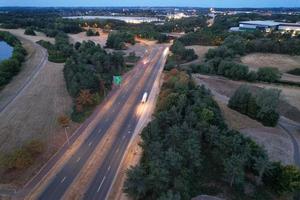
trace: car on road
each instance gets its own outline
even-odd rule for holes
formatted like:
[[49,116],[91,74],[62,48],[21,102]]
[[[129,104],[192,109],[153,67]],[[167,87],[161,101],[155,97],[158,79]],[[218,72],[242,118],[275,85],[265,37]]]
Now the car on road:
[[145,103],[147,101],[148,93],[146,92],[143,94],[142,101],[140,102]]

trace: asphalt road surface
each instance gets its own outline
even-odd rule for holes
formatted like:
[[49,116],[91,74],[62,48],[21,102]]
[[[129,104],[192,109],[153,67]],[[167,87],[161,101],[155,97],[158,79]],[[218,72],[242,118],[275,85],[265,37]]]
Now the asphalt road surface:
[[[137,115],[137,110],[141,103],[141,100],[144,92],[150,93],[160,69],[164,66],[165,59],[167,55],[164,52],[167,47],[161,46],[157,46],[150,51],[149,55],[140,62],[139,65],[130,77],[129,81],[125,83],[126,87],[123,86],[115,101],[111,105],[97,125],[91,133],[82,144],[50,182],[38,198],[41,200],[52,200],[61,199],[65,192],[70,187],[72,183],[92,154],[97,146],[101,141],[111,126],[119,126],[117,135],[109,148],[109,152],[104,155],[105,158],[98,168],[98,171],[96,175],[93,179],[85,194],[84,199],[105,199],[116,175],[119,166],[131,138],[140,116]],[[121,124],[115,120],[121,112],[125,117],[125,119]],[[126,106],[128,109],[122,109]],[[122,110],[126,110],[125,114]]]

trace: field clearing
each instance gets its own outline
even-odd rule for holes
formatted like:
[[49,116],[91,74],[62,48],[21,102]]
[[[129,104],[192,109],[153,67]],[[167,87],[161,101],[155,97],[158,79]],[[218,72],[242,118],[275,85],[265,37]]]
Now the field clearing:
[[268,153],[269,156],[272,161],[280,161],[284,164],[294,164],[293,155],[293,146],[290,140],[281,129],[277,127],[273,128],[269,127],[265,127],[260,123],[236,111],[229,108],[224,104],[218,101],[217,102],[228,125],[231,128],[239,131],[246,136],[250,137],[260,145],[264,147]]
[[261,53],[253,53],[242,57],[241,58],[242,63],[243,63],[249,66],[252,70],[257,70],[262,67],[273,67],[277,68],[282,72],[286,72],[292,69],[299,68],[300,66],[300,56],[293,56],[281,54]]
[[77,42],[83,43],[81,42],[86,41],[88,41],[89,40],[101,45],[103,47],[105,46],[108,36],[108,34],[100,31],[100,36],[86,36],[86,32],[81,32],[77,34],[68,34],[70,38],[70,42],[73,44],[75,44]]
[[26,35],[24,33],[25,29],[1,29],[0,27],[0,31],[7,31],[18,37],[22,37],[29,40],[33,42],[38,42],[36,41],[43,40],[48,41],[54,44],[55,40],[54,38],[47,37],[44,33],[36,31],[35,30],[36,36]]
[[63,64],[56,64],[49,62],[44,67],[23,94],[19,97],[5,110],[0,115],[0,122],[1,120],[0,128],[1,132],[0,143],[0,150],[3,151],[9,150],[22,144],[26,141],[33,138],[52,140],[52,136],[61,129],[56,122],[58,116],[64,113],[70,112],[72,101],[67,92],[62,71],[63,69]]
[[[64,64],[57,64],[46,61],[45,65],[40,69],[26,88],[16,97],[14,101],[9,104],[0,114],[0,152],[9,152],[14,149],[19,147],[29,140],[34,139],[40,139],[45,142],[47,148],[45,153],[41,155],[36,163],[26,171],[15,171],[5,174],[0,170],[1,183],[13,183],[16,185],[21,185],[32,176],[66,140],[64,130],[57,124],[57,117],[61,115],[70,113],[72,106],[72,100],[67,92],[63,75],[63,68]],[[20,72],[0,93],[0,105],[3,106],[8,101],[10,97],[15,95],[17,90],[27,81],[35,69],[37,65],[41,63],[45,50],[34,42],[40,39],[51,39],[43,36],[29,36],[23,35],[23,30],[8,30],[20,39],[28,54]],[[72,122],[68,131],[70,134],[79,126]]]
[[192,49],[196,52],[194,53],[199,57],[195,60],[191,61],[192,62],[182,64],[183,66],[186,65],[195,64],[199,64],[203,62],[204,62],[205,56],[205,55],[208,51],[209,49],[216,48],[216,46],[205,46],[197,45],[193,45],[191,46],[186,46],[187,49]]

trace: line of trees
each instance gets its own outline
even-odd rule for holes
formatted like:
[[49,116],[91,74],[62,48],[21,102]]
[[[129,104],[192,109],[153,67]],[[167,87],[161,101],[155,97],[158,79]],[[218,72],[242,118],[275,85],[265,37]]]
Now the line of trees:
[[82,121],[92,110],[93,106],[99,103],[101,99],[111,87],[112,83],[112,77],[115,75],[121,75],[126,69],[126,67],[124,59],[123,54],[115,52],[111,53],[107,53],[98,43],[97,46],[94,42],[90,41],[81,43],[77,43],[75,48],[72,54],[65,64],[64,71],[64,75],[66,82],[67,88],[69,93],[75,100],[75,105],[73,110],[72,119],[75,121]]
[[280,82],[281,75],[280,71],[276,68],[268,67],[263,67],[257,71],[250,71],[248,66],[241,64],[235,62],[234,60],[238,54],[240,56],[250,52],[251,52],[250,47],[247,46],[245,39],[240,36],[236,35],[237,36],[231,35],[225,39],[223,43],[219,48],[209,49],[205,56],[206,62],[203,64],[195,66],[191,66],[191,70],[194,72],[200,73],[215,74],[220,75],[236,80],[258,81],[269,82]]
[[192,72],[196,73],[213,74],[224,76],[231,79],[236,80],[244,80],[252,82],[257,81],[268,82],[272,83],[277,82],[279,82],[281,75],[280,71],[276,68],[270,67],[263,67],[258,69],[258,71],[250,71],[248,66],[241,64],[235,62],[229,59],[223,59],[222,57],[218,57],[210,60],[203,64],[191,66],[191,68]]
[[278,110],[278,106],[280,94],[280,91],[276,89],[262,89],[256,92],[256,94],[252,94],[248,85],[243,85],[238,88],[230,99],[228,105],[229,107],[263,123],[264,125],[269,126],[276,126],[279,118]]
[[[236,131],[228,129],[224,122],[217,104],[213,101],[209,91],[202,87],[195,86],[188,75],[173,69],[166,74],[155,112],[154,118],[143,131],[141,135],[143,152],[140,164],[130,169],[127,173],[127,179],[124,185],[124,191],[134,199],[190,199],[200,194],[214,194],[227,191],[227,198],[234,199],[240,197],[244,199],[268,199],[274,194],[279,195],[289,195],[300,189],[300,173],[298,168],[291,166],[285,167],[277,163],[270,162],[265,151],[250,139]],[[244,193],[244,186],[252,182],[254,189],[252,194],[248,195]]]
[[12,57],[8,59],[1,62],[0,65],[0,88],[2,88],[7,84],[8,84],[13,77],[20,71],[22,66],[22,62],[24,61],[27,54],[26,50],[23,48],[21,42],[13,35],[8,32],[2,31],[0,31],[0,40],[6,41],[9,45],[13,46],[13,50]]

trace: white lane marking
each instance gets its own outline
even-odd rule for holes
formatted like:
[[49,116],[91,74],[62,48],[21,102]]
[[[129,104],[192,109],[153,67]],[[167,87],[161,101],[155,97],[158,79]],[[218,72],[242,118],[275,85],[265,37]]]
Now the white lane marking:
[[118,106],[119,105],[122,103],[118,102]]
[[124,135],[122,139],[124,140],[126,136]]
[[129,133],[131,133],[130,129],[128,132]]
[[101,182],[98,188],[97,192],[99,192],[100,189],[103,184],[104,180],[105,182],[106,177],[105,175]]
[[109,119],[107,118],[106,117],[105,122],[108,122]]
[[100,134],[102,130],[101,128],[98,132]]
[[87,145],[91,146],[92,144],[92,142],[91,142]]
[[79,162],[81,158],[80,157],[75,161],[78,162]]
[[64,177],[61,181],[62,184],[65,180],[67,178],[65,177]]
[[111,168],[111,167],[110,165],[107,170],[108,172]]

